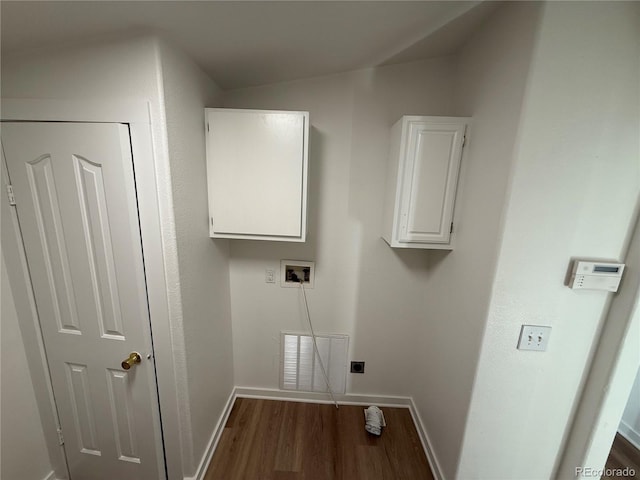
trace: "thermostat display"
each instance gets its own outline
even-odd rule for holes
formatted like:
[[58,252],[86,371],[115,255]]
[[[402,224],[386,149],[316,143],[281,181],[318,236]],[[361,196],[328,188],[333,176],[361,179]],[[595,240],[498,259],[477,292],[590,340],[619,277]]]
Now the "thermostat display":
[[584,289],[601,290],[615,292],[617,291],[625,265],[616,263],[581,261],[577,260],[574,263],[570,285],[571,289]]
[[593,268],[594,273],[617,273],[621,270],[619,266],[607,266],[597,265]]

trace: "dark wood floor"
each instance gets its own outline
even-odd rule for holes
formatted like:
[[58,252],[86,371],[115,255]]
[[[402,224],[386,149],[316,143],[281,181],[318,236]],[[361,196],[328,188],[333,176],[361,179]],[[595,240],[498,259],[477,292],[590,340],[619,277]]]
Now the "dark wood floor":
[[238,398],[235,403],[204,480],[300,480],[365,480],[400,479],[404,480],[433,479],[427,460],[408,409],[400,408],[383,408],[387,426],[380,437],[371,436],[364,429],[363,406],[340,406],[339,411],[333,405]]
[[619,475],[602,476],[602,480],[620,480],[624,478],[629,479],[640,479],[640,451],[623,436],[617,433],[610,453],[605,468],[610,471],[614,470],[623,470],[627,467],[634,471],[634,475],[623,476]]

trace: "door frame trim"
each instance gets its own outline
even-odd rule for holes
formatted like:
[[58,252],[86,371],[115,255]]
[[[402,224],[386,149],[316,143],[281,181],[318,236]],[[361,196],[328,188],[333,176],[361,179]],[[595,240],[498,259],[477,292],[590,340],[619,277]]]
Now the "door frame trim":
[[[182,431],[180,420],[184,415],[186,397],[179,387],[186,378],[186,365],[179,360],[185,355],[181,336],[171,328],[171,262],[165,255],[167,249],[171,250],[171,244],[167,242],[167,227],[161,224],[171,210],[171,195],[165,195],[166,185],[161,181],[168,173],[161,159],[164,136],[161,129],[162,119],[153,123],[150,103],[145,100],[94,101],[30,99],[2,99],[1,121],[47,121],[113,123],[127,123],[130,130],[143,252],[159,401],[160,425],[164,436],[164,453],[161,436],[156,435],[159,446],[159,461],[165,463],[169,478],[183,478]],[[16,299],[19,319],[40,412],[54,472],[58,478],[68,478],[65,458],[58,444],[57,427],[59,423],[53,398],[48,392],[52,387],[37,318],[33,319],[34,305]],[[3,246],[12,292],[23,291],[34,300],[28,271],[24,271],[25,264],[16,264],[24,254],[15,211],[3,200]],[[6,222],[5,208],[13,210],[12,217]]]

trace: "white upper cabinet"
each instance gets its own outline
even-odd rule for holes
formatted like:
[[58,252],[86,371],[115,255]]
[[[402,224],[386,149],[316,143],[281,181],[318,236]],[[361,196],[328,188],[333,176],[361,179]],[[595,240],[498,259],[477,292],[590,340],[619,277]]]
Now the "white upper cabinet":
[[205,108],[207,128],[207,173],[208,179],[210,236],[216,238],[271,240],[304,242],[306,235],[307,185],[309,124],[309,112],[296,112]]
[[388,169],[383,238],[391,247],[404,248],[453,249],[454,206],[456,198],[458,178],[465,136],[470,119],[457,117],[403,116],[392,128]]

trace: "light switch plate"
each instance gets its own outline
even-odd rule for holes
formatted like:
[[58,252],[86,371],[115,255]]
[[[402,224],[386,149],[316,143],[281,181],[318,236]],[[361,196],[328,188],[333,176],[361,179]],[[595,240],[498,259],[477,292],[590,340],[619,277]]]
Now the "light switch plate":
[[517,348],[521,350],[546,351],[548,344],[551,331],[551,326],[522,325]]

